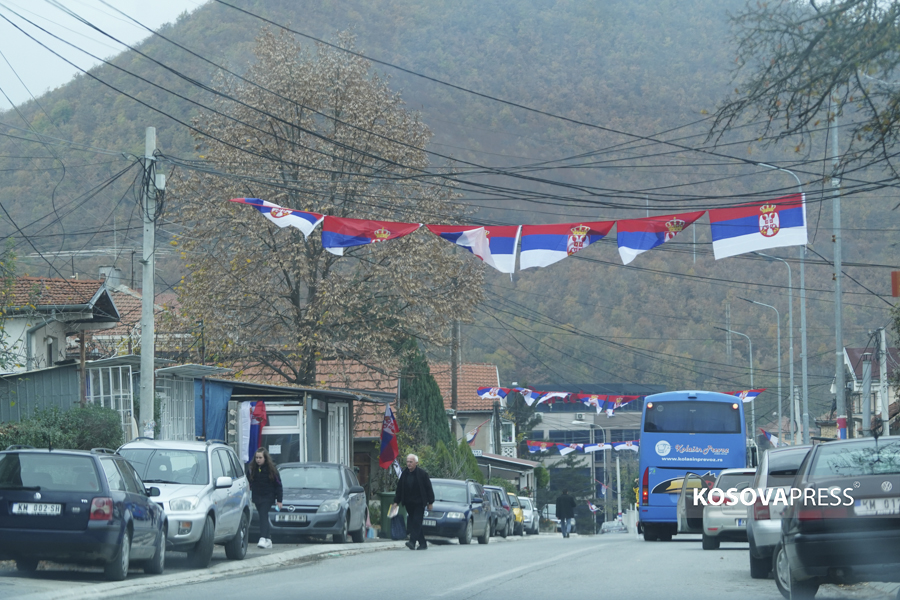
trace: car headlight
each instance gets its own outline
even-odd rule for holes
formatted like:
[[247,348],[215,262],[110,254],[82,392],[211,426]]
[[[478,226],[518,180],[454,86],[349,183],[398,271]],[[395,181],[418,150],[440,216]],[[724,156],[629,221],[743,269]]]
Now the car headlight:
[[199,504],[200,500],[197,496],[191,496],[189,497],[185,497],[169,501],[169,510],[176,512],[183,512],[195,510]]
[[448,519],[450,519],[462,520],[466,518],[465,517],[464,513],[456,512],[449,512],[445,514]]
[[317,510],[317,513],[330,512],[336,512],[340,510],[340,501],[335,499],[333,500],[327,500],[321,503]]

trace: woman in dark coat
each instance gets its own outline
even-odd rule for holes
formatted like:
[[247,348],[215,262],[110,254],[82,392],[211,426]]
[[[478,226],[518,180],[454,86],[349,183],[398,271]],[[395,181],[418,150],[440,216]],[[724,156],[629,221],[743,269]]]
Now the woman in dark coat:
[[272,504],[277,504],[279,511],[282,507],[283,493],[282,483],[277,469],[271,457],[265,448],[260,447],[256,452],[253,460],[247,467],[247,474],[252,494],[252,500],[256,507],[259,518],[260,538],[258,548],[272,548],[272,542],[269,536],[270,523],[268,513]]

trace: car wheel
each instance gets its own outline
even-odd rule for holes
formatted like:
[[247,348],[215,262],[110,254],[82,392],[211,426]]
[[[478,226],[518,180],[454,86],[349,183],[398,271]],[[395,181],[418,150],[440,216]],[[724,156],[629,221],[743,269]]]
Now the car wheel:
[[349,514],[348,518],[344,520],[341,532],[336,534],[332,534],[333,543],[339,544],[343,544],[347,542],[348,534],[348,526]]
[[774,572],[776,584],[779,590],[786,599],[791,600],[812,600],[815,596],[819,588],[819,584],[811,581],[796,581],[792,574],[789,560],[783,546],[783,543],[779,543],[774,552],[773,559],[772,568]]
[[489,528],[490,530],[490,536],[493,537],[496,535],[495,521],[491,520]]
[[246,513],[242,514],[238,530],[235,535],[225,546],[226,557],[230,560],[243,560],[247,553],[249,542],[249,516]]
[[770,573],[771,567],[771,559],[767,558],[755,558],[752,553],[748,553],[750,562],[750,574],[752,579],[766,579]]
[[507,522],[507,535],[509,536],[513,535],[514,531],[514,521],[511,520]]
[[187,561],[190,568],[200,569],[208,567],[210,563],[214,547],[214,522],[211,516],[207,516],[200,539],[196,544],[192,551],[188,553]]
[[153,558],[144,566],[144,572],[148,574],[153,574],[158,575],[164,572],[166,553],[166,548],[167,528],[165,525],[160,532],[158,537],[157,546],[155,550]]
[[508,534],[508,520],[504,525],[502,531],[499,532],[501,537],[506,538]]
[[354,543],[363,543],[365,540],[365,530],[366,526],[367,518],[363,518],[360,528],[356,531],[351,532],[351,538]]
[[702,546],[703,550],[714,550],[719,549],[720,545],[720,540],[717,538],[708,535],[704,533],[702,536]]
[[28,573],[33,573],[38,569],[39,560],[32,558],[21,558],[16,560],[16,567],[19,572]]
[[113,558],[112,561],[104,566],[104,572],[107,579],[111,581],[121,581],[125,579],[129,570],[130,562],[131,535],[127,528],[123,535],[122,541],[118,551]]
[[490,528],[488,524],[486,524],[483,534],[477,538],[479,544],[488,544],[490,540]]
[[460,535],[459,540],[460,545],[466,545],[471,543],[472,537],[472,520],[468,520],[464,532]]

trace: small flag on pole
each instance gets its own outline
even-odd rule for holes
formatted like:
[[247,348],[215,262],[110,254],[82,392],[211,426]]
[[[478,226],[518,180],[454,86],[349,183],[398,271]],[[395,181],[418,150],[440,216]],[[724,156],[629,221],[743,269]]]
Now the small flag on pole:
[[379,461],[380,467],[386,469],[390,467],[392,463],[396,464],[396,461],[399,456],[399,451],[397,437],[399,430],[396,420],[389,404],[386,404],[381,435],[381,439]]

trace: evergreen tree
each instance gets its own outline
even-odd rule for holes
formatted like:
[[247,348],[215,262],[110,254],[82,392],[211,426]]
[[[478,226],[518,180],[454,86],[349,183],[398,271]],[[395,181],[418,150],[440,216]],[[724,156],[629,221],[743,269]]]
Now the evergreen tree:
[[401,374],[400,396],[402,405],[410,407],[417,413],[425,434],[425,443],[433,447],[440,441],[449,446],[453,442],[448,423],[440,390],[432,375],[425,356],[419,348],[415,339],[409,337],[400,350],[405,358]]

